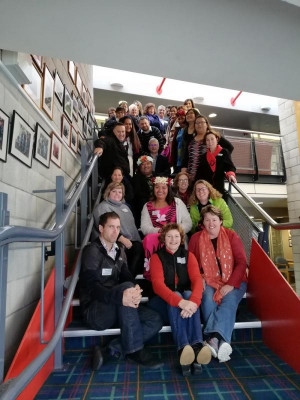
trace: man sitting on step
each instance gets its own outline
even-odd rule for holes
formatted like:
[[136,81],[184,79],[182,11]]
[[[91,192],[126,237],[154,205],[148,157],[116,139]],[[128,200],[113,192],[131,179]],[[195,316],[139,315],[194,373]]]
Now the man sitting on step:
[[[154,336],[162,327],[162,322],[159,314],[149,308],[140,305],[142,289],[136,284],[128,268],[124,248],[116,242],[120,232],[120,218],[116,212],[108,212],[101,215],[99,221],[99,237],[93,242],[85,247],[82,254],[80,278],[80,303],[85,321],[92,329],[103,330],[120,326],[122,351],[128,360],[150,368],[158,368],[163,364],[158,360],[154,359],[151,353],[144,347],[144,343]],[[93,369],[99,369],[103,363],[103,359],[100,349],[96,346],[93,357]]]

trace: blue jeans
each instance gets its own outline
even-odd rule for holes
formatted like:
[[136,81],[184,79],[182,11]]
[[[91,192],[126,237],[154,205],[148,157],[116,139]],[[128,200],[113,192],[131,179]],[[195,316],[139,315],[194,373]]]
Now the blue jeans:
[[218,306],[213,300],[213,296],[216,290],[208,285],[207,284],[202,296],[201,308],[204,320],[204,334],[207,335],[214,332],[219,333],[223,337],[226,342],[230,343],[235,321],[237,308],[246,291],[247,287],[246,282],[242,282],[239,289],[235,288],[224,297],[223,297],[220,305]]
[[[179,307],[173,307],[169,305],[163,300],[157,296],[150,300],[149,306],[159,312],[165,322],[167,313],[168,318],[171,328],[174,341],[178,350],[189,344],[192,345],[203,342],[202,330],[201,325],[199,307],[197,310],[190,318],[183,318],[180,316],[181,310]],[[186,291],[182,293],[174,292],[184,299],[189,299],[191,295],[191,291]]]
[[[121,330],[121,342],[123,353],[126,354],[132,353],[141,349],[144,347],[144,343],[153,337],[162,327],[162,321],[159,314],[145,306],[139,306],[138,309],[121,305],[101,303],[95,299],[90,305],[84,316],[86,321],[92,329],[99,330],[107,329],[118,326]],[[117,286],[119,291],[123,292],[126,289],[135,286],[130,282],[125,282]]]

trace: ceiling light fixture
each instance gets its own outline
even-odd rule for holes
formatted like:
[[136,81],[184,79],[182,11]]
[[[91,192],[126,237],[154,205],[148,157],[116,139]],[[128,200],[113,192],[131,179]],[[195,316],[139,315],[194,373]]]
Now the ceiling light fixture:
[[194,102],[199,103],[203,102],[204,98],[203,96],[198,96],[193,98]]
[[218,115],[216,113],[212,113],[207,116],[210,118],[214,118]]
[[123,88],[123,84],[118,82],[111,82],[110,85],[111,87],[119,89]]

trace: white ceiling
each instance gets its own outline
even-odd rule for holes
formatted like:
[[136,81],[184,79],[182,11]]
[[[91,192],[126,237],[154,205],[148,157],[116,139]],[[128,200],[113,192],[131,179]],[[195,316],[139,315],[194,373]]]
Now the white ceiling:
[[177,0],[126,0],[115,0],[111,2],[103,0],[53,0],[49,1],[27,0],[2,0],[0,10],[0,48],[44,55],[86,63],[210,85],[292,99],[300,100],[300,81],[299,76],[300,54],[300,9],[294,5],[278,0],[253,0],[249,1],[233,0],[188,0],[184,2]]

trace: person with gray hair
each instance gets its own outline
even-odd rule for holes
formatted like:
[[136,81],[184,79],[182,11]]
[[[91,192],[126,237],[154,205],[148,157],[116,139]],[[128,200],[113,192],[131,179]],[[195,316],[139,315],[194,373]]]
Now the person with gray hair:
[[152,157],[153,161],[152,166],[152,170],[155,175],[159,175],[168,176],[172,173],[171,172],[167,157],[166,157],[159,153],[159,143],[157,139],[153,137],[154,138],[150,138],[148,145],[149,151],[149,155]]
[[166,107],[164,105],[160,105],[157,110],[157,113],[158,115],[163,128],[163,133],[164,135],[166,131],[166,127],[168,126],[168,119],[169,118],[165,117],[166,113]]
[[150,126],[150,123],[146,115],[139,118],[139,128],[138,134],[141,144],[143,153],[146,154],[149,152],[148,145],[150,138],[154,137],[158,140],[159,144],[159,151],[160,153],[163,149],[164,145],[164,138],[162,134],[159,129],[153,126]]

